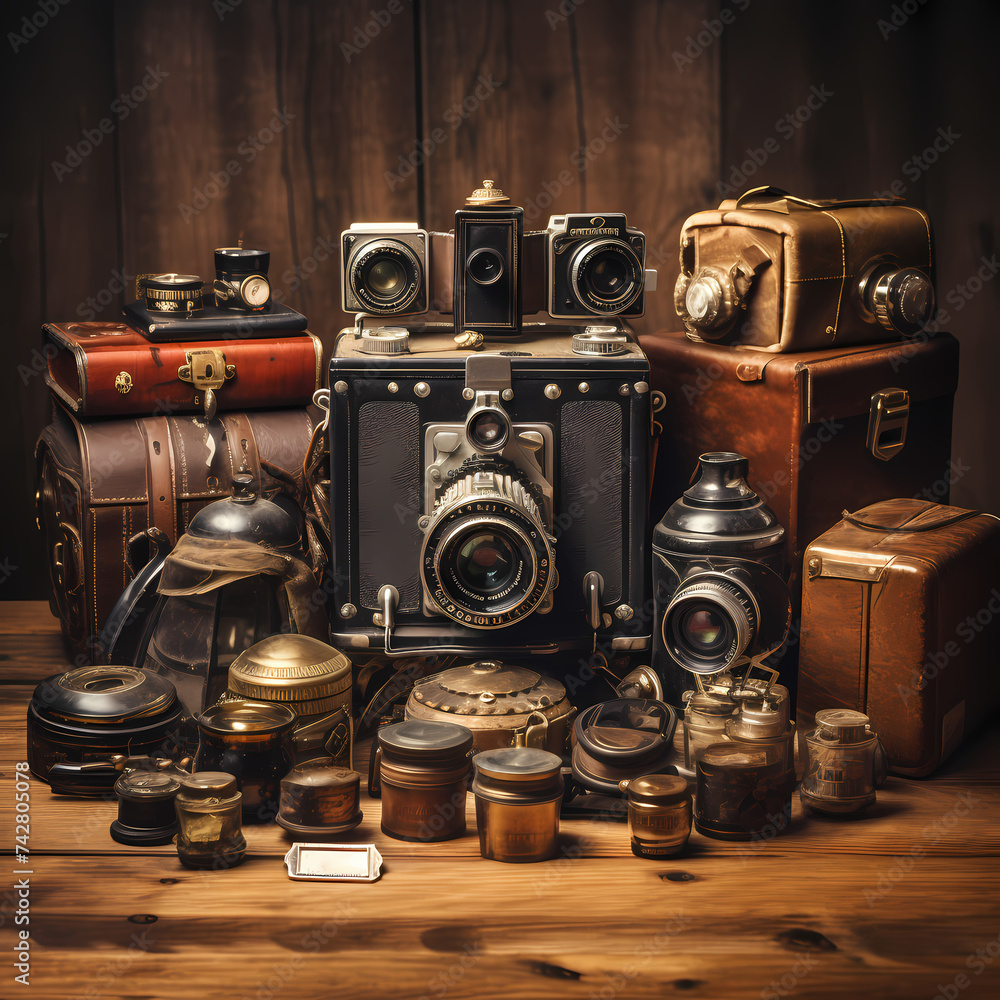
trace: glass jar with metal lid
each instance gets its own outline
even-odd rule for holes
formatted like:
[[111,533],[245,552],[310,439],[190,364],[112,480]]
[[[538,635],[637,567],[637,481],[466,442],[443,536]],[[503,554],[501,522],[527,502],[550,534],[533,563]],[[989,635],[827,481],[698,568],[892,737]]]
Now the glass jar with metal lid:
[[800,800],[811,809],[819,813],[841,814],[858,812],[876,801],[876,788],[884,782],[887,771],[887,760],[879,738],[871,728],[868,716],[856,711],[845,709],[825,709],[815,714],[816,728],[805,736],[808,755],[808,761],[800,789]]
[[297,718],[292,737],[296,763],[328,755],[340,764],[349,764],[351,760],[352,671],[349,659],[329,644],[307,635],[288,633],[266,637],[238,655],[229,668],[228,682],[230,695],[225,699],[237,698],[286,704],[296,712]]
[[196,770],[224,771],[234,777],[243,795],[242,810],[247,817],[271,822],[277,815],[281,779],[293,765],[291,734],[296,718],[294,711],[286,705],[268,702],[237,701],[216,705],[205,711],[199,719],[200,742],[196,759]]
[[108,760],[116,754],[176,757],[179,751],[178,736],[182,711],[173,683],[162,677],[130,666],[83,666],[43,680],[35,689],[27,713],[27,758],[32,774],[52,785],[53,791],[69,794],[98,795],[111,791],[121,773]]
[[476,775],[472,787],[475,797],[481,855],[486,859],[512,863],[528,863],[546,860],[555,856],[558,849],[559,815],[564,788],[560,757],[550,752],[533,748],[517,747],[483,752],[474,757]]
[[241,829],[241,795],[234,776],[227,773],[206,771],[193,774],[182,779],[175,801],[179,830],[177,838],[177,850],[180,861],[187,867],[218,869],[232,867],[242,862],[245,856],[246,842]]
[[737,713],[737,704],[725,694],[706,691],[686,692],[687,702],[683,719],[684,739],[684,763],[687,770],[693,773],[695,768],[697,752],[710,744],[727,740],[726,723]]
[[476,751],[520,745],[545,749],[563,756],[567,751],[570,728],[576,709],[569,703],[565,688],[560,682],[523,667],[489,660],[484,660],[442,671],[416,682],[406,705],[406,718],[430,721],[454,721],[459,717],[462,724],[472,731]]
[[466,798],[471,767],[469,759],[473,746],[473,734],[464,726],[448,723],[413,720],[386,726],[379,731],[369,779],[369,794],[382,798],[381,830],[386,834],[400,840],[427,842],[441,841],[464,835],[466,831]]
[[692,828],[692,798],[685,779],[678,776],[655,774],[624,780],[620,783],[621,790],[626,793],[628,805],[628,819],[632,853],[639,857],[656,858],[674,855],[681,852],[687,843]]

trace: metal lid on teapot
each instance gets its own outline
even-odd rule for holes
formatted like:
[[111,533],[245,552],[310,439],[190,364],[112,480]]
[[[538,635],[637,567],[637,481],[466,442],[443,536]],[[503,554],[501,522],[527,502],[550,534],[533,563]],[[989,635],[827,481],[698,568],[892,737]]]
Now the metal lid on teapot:
[[493,716],[525,714],[559,704],[566,698],[565,687],[558,681],[522,667],[504,664],[498,661],[484,660],[445,670],[417,682],[410,697],[412,701],[431,708],[460,715]]
[[301,547],[301,533],[294,519],[283,507],[258,495],[253,486],[253,477],[246,473],[237,473],[232,477],[233,497],[216,501],[201,509],[192,519],[187,529],[187,534],[200,538],[224,540],[238,540],[257,543],[271,549],[292,550]]
[[289,729],[295,723],[297,716],[293,709],[285,705],[273,702],[242,700],[217,704],[205,710],[199,718],[199,723],[203,730],[220,735],[251,739],[270,736]]
[[310,706],[310,712],[331,711],[343,702],[341,695],[351,687],[351,662],[345,655],[328,644],[310,636],[293,633],[286,633],[267,637],[240,653],[230,666],[228,683],[231,691],[246,698],[280,702],[310,702],[331,699],[329,706]]
[[34,707],[40,715],[93,724],[113,724],[160,714],[175,705],[177,699],[175,687],[165,677],[130,666],[107,665],[79,667],[41,682],[36,688],[32,699]]

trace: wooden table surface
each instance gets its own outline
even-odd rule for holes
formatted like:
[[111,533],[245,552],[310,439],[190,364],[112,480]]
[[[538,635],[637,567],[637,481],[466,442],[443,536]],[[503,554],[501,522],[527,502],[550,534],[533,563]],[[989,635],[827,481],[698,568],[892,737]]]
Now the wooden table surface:
[[[563,821],[560,859],[536,865],[505,865],[480,859],[472,807],[467,837],[439,845],[411,845],[381,835],[379,802],[363,796],[364,821],[349,839],[375,843],[385,859],[382,878],[374,884],[326,884],[289,881],[282,860],[290,842],[280,827],[247,826],[248,860],[230,871],[202,873],[181,867],[173,847],[131,848],[113,843],[107,830],[117,811],[114,802],[54,795],[40,780],[31,781],[29,864],[14,857],[14,764],[25,759],[25,708],[37,680],[72,664],[55,623],[42,603],[0,603],[0,834],[8,874],[0,908],[0,997],[245,998],[517,998],[780,997],[963,998],[1000,996],[1000,725],[974,738],[932,779],[891,778],[864,819],[835,821],[803,816],[796,794],[792,827],[780,836],[734,845],[692,834],[688,852],[675,860],[653,861],[632,857],[624,824],[604,821]],[[14,979],[18,879],[29,882],[30,984],[26,989]]]

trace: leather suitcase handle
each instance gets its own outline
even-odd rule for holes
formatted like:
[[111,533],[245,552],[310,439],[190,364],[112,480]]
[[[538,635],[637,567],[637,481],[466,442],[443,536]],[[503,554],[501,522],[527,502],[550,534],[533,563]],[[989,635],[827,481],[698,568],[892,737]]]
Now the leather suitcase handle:
[[757,197],[765,198],[771,196],[804,207],[820,210],[826,210],[853,207],[882,207],[901,204],[903,200],[895,198],[890,200],[864,199],[833,200],[825,202],[819,202],[794,196],[780,188],[774,186],[766,185],[750,189],[738,197],[735,203],[736,208],[744,207],[747,200]]
[[[932,531],[951,525],[972,517],[979,516],[982,512],[975,510],[964,510],[950,516],[946,516],[936,520],[911,525],[906,522],[898,526],[868,522],[845,510],[842,513],[842,519],[851,524],[864,529],[880,531],[890,533],[915,533]],[[922,513],[931,508],[927,507]],[[935,506],[932,502],[931,506]]]
[[138,422],[146,444],[146,458],[148,501],[148,528],[156,527],[165,533],[172,545],[177,543],[177,508],[175,499],[169,424],[165,417],[141,418]]

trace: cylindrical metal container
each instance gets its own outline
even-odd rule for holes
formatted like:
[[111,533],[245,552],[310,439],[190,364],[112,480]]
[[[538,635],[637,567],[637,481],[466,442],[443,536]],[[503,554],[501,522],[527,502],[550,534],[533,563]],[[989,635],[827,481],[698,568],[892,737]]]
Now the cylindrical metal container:
[[687,702],[683,720],[684,734],[684,760],[686,769],[694,773],[697,753],[710,744],[727,740],[726,723],[737,712],[737,706],[734,701],[724,695],[712,693],[694,692]]
[[158,771],[134,771],[122,775],[115,783],[114,789],[118,797],[119,817],[111,824],[110,835],[116,842],[131,845],[151,846],[169,843],[178,831],[175,801],[181,782],[176,776]]
[[178,823],[177,850],[180,861],[189,868],[220,869],[236,866],[244,860],[246,843],[241,830],[241,794],[232,775],[219,772],[200,772],[183,778],[175,800]]
[[805,740],[808,752],[808,763],[800,789],[801,801],[811,809],[821,813],[840,814],[858,812],[876,801],[875,787],[883,781],[888,765],[878,737],[871,729],[868,717],[860,712],[844,709],[828,709],[817,712],[815,718],[817,728],[807,734]]
[[684,778],[670,775],[655,774],[622,781],[621,790],[627,794],[629,831],[632,851],[636,856],[655,859],[680,853],[686,845],[692,828],[692,798]]
[[359,825],[363,817],[359,804],[360,773],[336,765],[332,757],[297,764],[281,781],[281,796],[277,823],[291,833],[312,836],[325,836],[350,831]]
[[196,771],[223,771],[234,776],[242,793],[242,808],[245,818],[272,822],[277,815],[281,780],[293,765],[291,732],[296,720],[295,711],[284,705],[270,702],[237,701],[216,705],[204,712],[199,719],[200,742],[195,761]]
[[283,633],[263,639],[241,653],[230,666],[228,678],[229,691],[241,699],[286,703],[298,716],[292,736],[296,763],[330,755],[338,764],[351,765],[352,670],[349,658],[328,644],[310,636],[293,633]]
[[533,748],[520,747],[482,752],[474,758],[476,776],[473,782],[481,855],[487,859],[512,863],[526,863],[546,860],[554,857],[558,849],[559,814],[564,788],[560,757],[550,752]]
[[378,734],[378,744],[368,792],[382,798],[381,830],[386,834],[400,840],[423,842],[435,842],[462,836],[466,831],[466,798],[471,767],[469,758],[473,745],[473,735],[466,727],[450,723],[409,721],[383,727]]
[[754,746],[765,746],[773,747],[787,772],[786,776],[789,783],[789,795],[794,788],[794,755],[795,725],[789,721],[787,703],[783,705],[764,701],[750,700],[742,704],[736,717],[728,719],[725,724],[726,734],[730,740]]
[[779,831],[787,825],[790,802],[787,785],[787,772],[780,749],[767,745],[758,746],[745,743],[726,742],[709,745],[697,757],[696,775],[695,826],[698,831],[708,836],[724,840],[743,841],[760,837],[765,829]]

